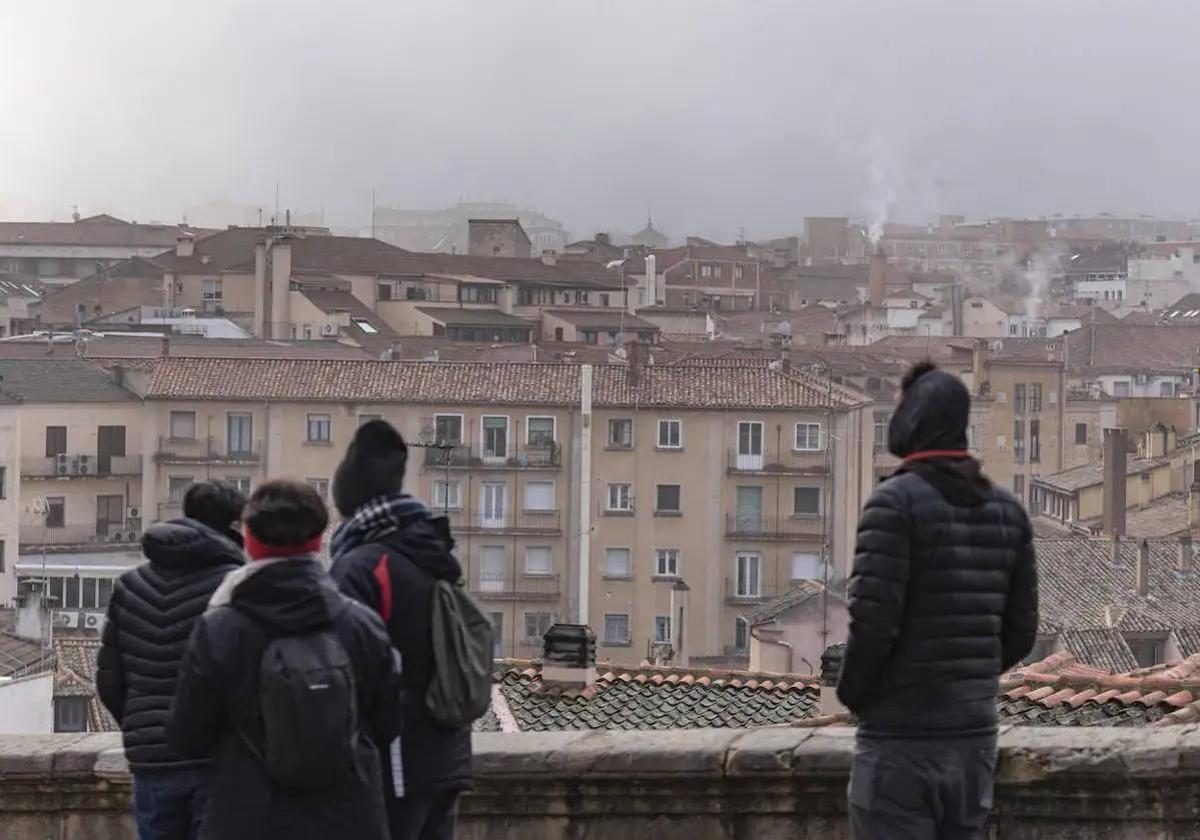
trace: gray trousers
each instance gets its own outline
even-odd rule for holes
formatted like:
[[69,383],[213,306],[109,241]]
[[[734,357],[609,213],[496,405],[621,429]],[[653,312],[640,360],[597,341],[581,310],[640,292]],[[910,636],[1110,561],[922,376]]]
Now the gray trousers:
[[997,757],[996,736],[941,740],[857,739],[848,796],[853,839],[860,840],[974,840],[984,837],[984,828],[993,800],[993,780]]

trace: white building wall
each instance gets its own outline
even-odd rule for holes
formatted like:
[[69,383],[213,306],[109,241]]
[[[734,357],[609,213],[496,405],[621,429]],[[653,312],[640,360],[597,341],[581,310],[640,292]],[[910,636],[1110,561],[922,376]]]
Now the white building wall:
[[47,734],[53,732],[53,671],[17,680],[0,680],[0,734]]

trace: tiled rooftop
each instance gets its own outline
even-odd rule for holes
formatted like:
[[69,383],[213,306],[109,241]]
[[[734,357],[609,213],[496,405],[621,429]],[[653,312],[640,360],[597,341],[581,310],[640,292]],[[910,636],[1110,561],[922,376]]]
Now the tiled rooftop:
[[119,731],[119,725],[100,701],[95,689],[95,683],[100,640],[96,638],[67,637],[55,639],[53,644],[57,659],[55,683],[55,697],[89,697],[89,731]]
[[[1101,459],[1060,472],[1036,477],[1033,483],[1044,485],[1065,492],[1074,492],[1084,488],[1102,484],[1104,479],[1104,464]],[[1137,475],[1166,465],[1170,462],[1165,459],[1147,459],[1128,457],[1126,464],[1126,472],[1128,476]]]
[[[468,362],[405,362],[168,358],[158,365],[145,395],[152,399],[257,399],[318,401],[391,402],[533,405],[577,405],[580,398],[580,370],[577,365]],[[764,367],[645,366],[637,385],[628,384],[626,366],[602,365],[595,367],[593,399],[596,406],[621,407],[727,408],[771,410],[822,407],[828,403],[830,389],[815,377],[796,372],[787,374]],[[852,391],[835,386],[832,391],[835,407],[851,407],[862,402]]]
[[48,360],[44,359],[0,360],[0,393],[9,400],[42,403],[109,402],[129,402],[137,399],[132,393],[116,383],[111,375],[97,364],[77,359]]

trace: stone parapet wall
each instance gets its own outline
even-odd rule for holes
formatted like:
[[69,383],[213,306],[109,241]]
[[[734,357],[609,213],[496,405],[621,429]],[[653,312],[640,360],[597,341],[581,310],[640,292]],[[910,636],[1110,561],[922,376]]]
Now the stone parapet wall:
[[[478,787],[463,801],[460,837],[464,840],[629,840],[633,838],[683,838],[690,840],[847,838],[845,789],[854,747],[852,728],[782,728],[778,729],[645,732],[566,732],[475,735]],[[1038,838],[1200,838],[1200,727],[1183,726],[1157,729],[1010,728],[1002,733],[992,837],[1019,840]],[[131,785],[116,735],[59,735],[55,736],[0,736],[0,835],[7,840],[133,840],[132,823],[128,816]]]

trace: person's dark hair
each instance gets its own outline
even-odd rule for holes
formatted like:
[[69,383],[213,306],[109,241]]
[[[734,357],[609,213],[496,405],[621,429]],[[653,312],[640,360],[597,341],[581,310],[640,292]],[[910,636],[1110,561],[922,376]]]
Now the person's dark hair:
[[251,496],[243,517],[245,525],[259,541],[267,545],[287,546],[301,544],[322,533],[328,524],[328,514],[325,504],[315,490],[305,482],[286,479],[276,479],[260,485]]
[[222,533],[227,531],[242,518],[243,510],[247,502],[246,496],[232,483],[221,480],[211,480],[192,484],[185,493],[182,509],[184,515]]
[[906,372],[901,382],[901,391],[907,391],[917,381],[922,377],[927,374],[938,369],[938,366],[930,360],[926,359],[915,364]]

